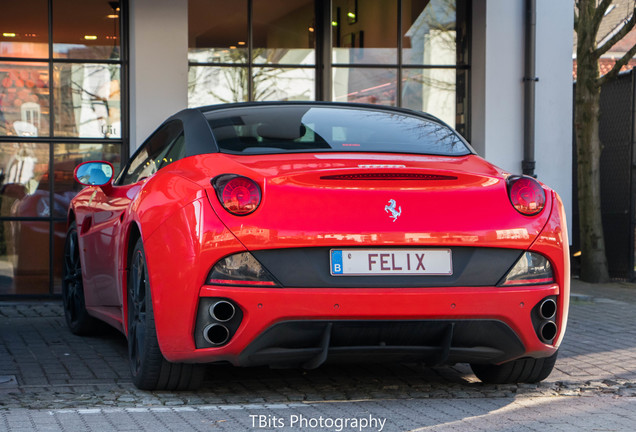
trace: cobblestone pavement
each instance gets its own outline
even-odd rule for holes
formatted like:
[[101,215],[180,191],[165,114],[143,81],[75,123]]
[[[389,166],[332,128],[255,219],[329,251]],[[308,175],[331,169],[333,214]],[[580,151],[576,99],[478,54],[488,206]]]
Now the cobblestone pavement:
[[[437,368],[428,368],[414,364],[327,366],[311,371],[256,368],[209,367],[203,388],[196,392],[149,392],[137,390],[131,383],[126,362],[127,349],[124,337],[114,330],[106,329],[96,337],[76,337],[66,329],[60,304],[50,302],[0,302],[0,430],[248,430],[380,430],[379,424],[362,427],[362,419],[386,419],[383,430],[636,430],[636,284],[591,285],[574,281],[568,329],[554,373],[541,384],[484,385],[475,378],[467,365]],[[358,422],[357,427],[339,428],[333,421],[349,417]],[[321,416],[333,423],[311,425]],[[310,423],[292,423],[300,417]]]

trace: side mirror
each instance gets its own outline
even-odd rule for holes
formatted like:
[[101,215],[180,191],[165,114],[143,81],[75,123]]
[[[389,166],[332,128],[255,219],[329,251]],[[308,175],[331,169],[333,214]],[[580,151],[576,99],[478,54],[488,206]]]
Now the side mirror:
[[109,183],[113,179],[114,173],[114,168],[109,162],[101,161],[96,161],[94,162],[85,162],[79,165],[75,168],[74,175],[75,180],[82,185],[93,186],[102,186]]

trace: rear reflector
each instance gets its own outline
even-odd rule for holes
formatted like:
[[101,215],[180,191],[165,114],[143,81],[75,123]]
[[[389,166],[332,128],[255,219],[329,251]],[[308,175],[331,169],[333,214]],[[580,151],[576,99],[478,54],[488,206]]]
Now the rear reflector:
[[453,176],[429,174],[407,173],[358,173],[356,174],[347,174],[323,176],[319,177],[324,180],[428,180],[456,180],[458,177]]
[[270,281],[258,281],[240,280],[218,279],[209,279],[207,283],[213,285],[218,285],[241,286],[277,286],[276,282]]

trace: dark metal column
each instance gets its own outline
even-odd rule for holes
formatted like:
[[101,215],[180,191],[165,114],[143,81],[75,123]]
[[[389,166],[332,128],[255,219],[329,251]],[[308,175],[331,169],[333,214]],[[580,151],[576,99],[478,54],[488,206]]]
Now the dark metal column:
[[331,61],[332,33],[331,0],[316,0],[315,5],[315,28],[316,66],[316,100],[321,101],[330,101],[332,97],[331,76]]
[[525,75],[523,79],[524,83],[524,159],[522,162],[522,168],[523,174],[535,177],[535,122],[535,83],[539,80],[536,76],[535,64],[536,42],[536,0],[526,0],[525,7]]

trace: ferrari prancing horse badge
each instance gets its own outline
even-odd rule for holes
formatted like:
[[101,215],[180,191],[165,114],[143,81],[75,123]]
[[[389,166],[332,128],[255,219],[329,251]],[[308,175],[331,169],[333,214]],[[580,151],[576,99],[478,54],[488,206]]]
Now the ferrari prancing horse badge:
[[386,205],[384,209],[386,213],[391,213],[390,217],[394,220],[392,221],[395,222],[402,212],[402,210],[401,206],[397,209],[396,210],[397,205],[396,201],[392,199],[390,199],[388,205]]

